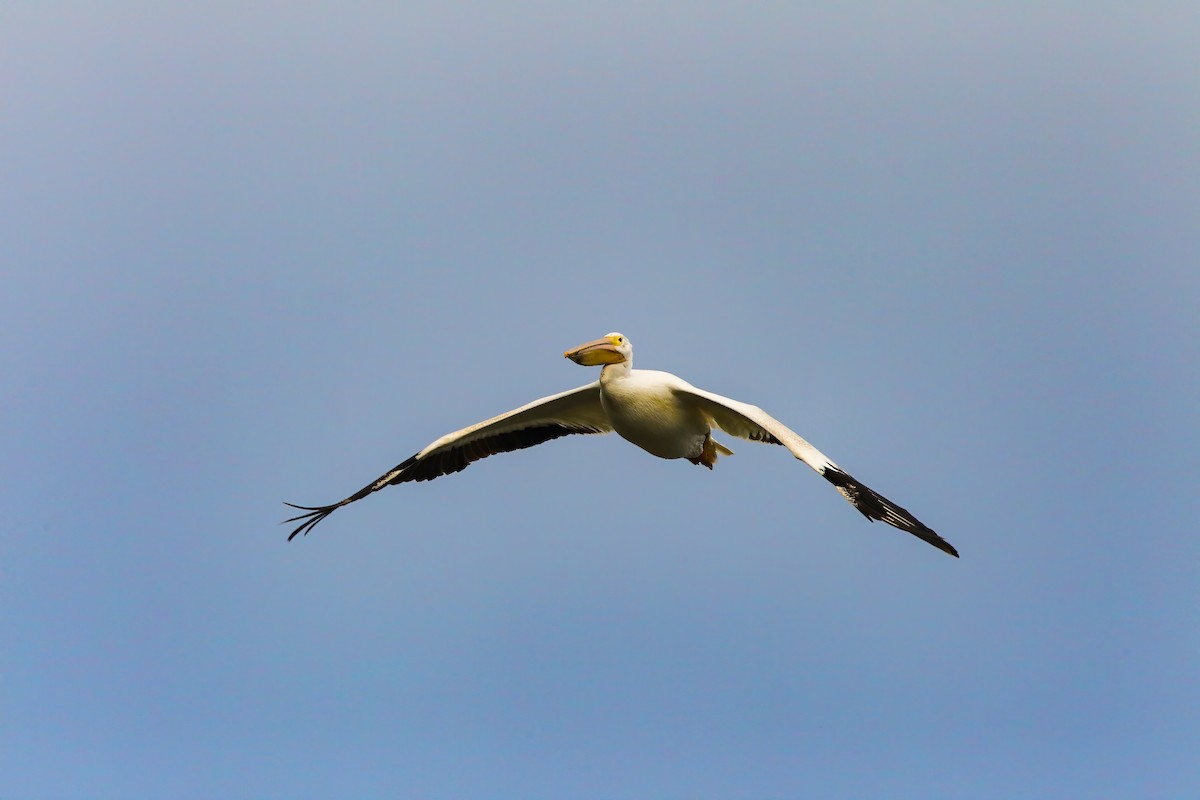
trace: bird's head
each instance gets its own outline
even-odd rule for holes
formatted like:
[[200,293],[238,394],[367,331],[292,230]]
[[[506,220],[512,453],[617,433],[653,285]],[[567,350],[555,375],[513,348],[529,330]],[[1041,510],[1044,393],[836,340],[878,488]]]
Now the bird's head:
[[580,365],[589,366],[615,364],[631,361],[632,357],[632,346],[628,338],[618,332],[612,332],[601,338],[581,345],[564,353],[564,357],[568,358]]

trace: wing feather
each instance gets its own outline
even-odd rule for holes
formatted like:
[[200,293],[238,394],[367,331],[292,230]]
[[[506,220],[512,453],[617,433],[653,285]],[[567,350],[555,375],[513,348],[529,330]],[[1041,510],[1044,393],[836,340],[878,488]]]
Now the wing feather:
[[798,459],[807,464],[828,481],[861,513],[870,520],[879,520],[912,534],[952,556],[958,557],[958,552],[951,544],[918,520],[912,514],[855,479],[803,438],[758,407],[689,386],[675,388],[677,394],[689,398],[703,409],[713,425],[739,438],[783,445]]
[[414,481],[426,481],[463,470],[473,462],[492,455],[532,447],[562,436],[611,432],[612,427],[600,403],[599,381],[540,399],[516,409],[441,437],[355,493],[333,504],[311,507],[286,503],[291,507],[305,512],[283,522],[301,522],[289,536],[289,541],[301,534],[306,535],[313,527],[338,508],[361,499],[387,486]]

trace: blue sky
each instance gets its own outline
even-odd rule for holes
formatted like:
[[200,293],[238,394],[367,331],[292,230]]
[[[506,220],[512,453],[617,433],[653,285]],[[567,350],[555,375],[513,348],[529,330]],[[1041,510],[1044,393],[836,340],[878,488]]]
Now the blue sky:
[[[1200,351],[1200,20],[1191,4],[582,4],[141,4],[8,4],[0,15],[0,231],[4,456],[0,460],[0,794],[6,798],[257,797],[1182,797],[1200,789],[1197,659]],[[961,561],[860,516],[821,480],[780,450],[739,441],[714,472],[652,458],[615,437],[579,437],[492,459],[434,483],[395,487],[337,513],[305,539],[287,543],[282,502],[326,503],[346,495],[443,433],[596,377],[560,357],[563,349],[615,329],[634,340],[638,363],[763,407],[956,544]]]

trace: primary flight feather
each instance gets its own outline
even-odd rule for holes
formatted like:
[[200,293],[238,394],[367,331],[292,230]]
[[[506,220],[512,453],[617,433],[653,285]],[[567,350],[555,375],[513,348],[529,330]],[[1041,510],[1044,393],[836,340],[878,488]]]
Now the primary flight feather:
[[904,509],[856,480],[811,444],[757,407],[701,390],[670,373],[632,368],[632,345],[626,336],[615,332],[566,352],[564,356],[583,366],[602,366],[599,381],[542,399],[439,438],[357,492],[333,504],[313,507],[286,504],[305,512],[284,522],[300,522],[288,539],[305,534],[335,510],[392,484],[432,479],[464,469],[472,462],[494,454],[530,447],[565,435],[615,432],[653,455],[668,459],[682,458],[711,470],[719,455],[733,453],[710,435],[714,427],[740,438],[783,446],[827,480],[869,520],[879,520],[910,533],[956,558],[959,554],[953,546]]

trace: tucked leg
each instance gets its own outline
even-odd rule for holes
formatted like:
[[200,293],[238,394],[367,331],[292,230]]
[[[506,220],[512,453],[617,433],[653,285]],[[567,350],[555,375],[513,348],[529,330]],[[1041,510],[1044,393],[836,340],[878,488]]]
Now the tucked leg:
[[704,466],[711,470],[716,462],[718,457],[718,452],[722,455],[732,455],[733,451],[722,445],[714,440],[709,432],[705,437],[701,453],[698,457],[687,458],[687,460],[696,465]]

